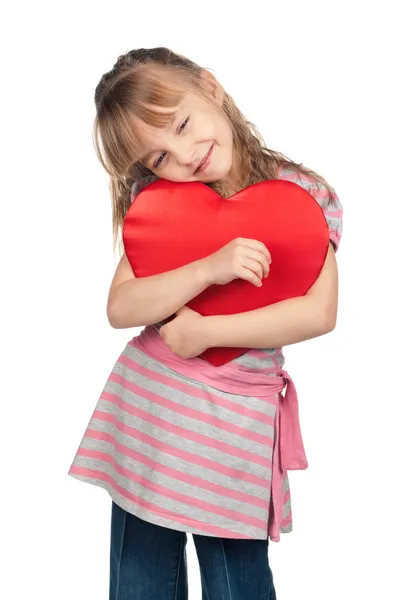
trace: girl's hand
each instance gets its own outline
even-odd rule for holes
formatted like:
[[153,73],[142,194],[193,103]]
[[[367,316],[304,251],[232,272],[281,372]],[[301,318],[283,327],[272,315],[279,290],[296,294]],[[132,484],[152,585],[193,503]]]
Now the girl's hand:
[[159,331],[160,335],[168,346],[174,353],[183,358],[192,358],[197,356],[206,350],[208,346],[205,345],[203,332],[202,329],[204,317],[186,306],[184,306],[176,312],[176,317],[171,321],[162,326]]
[[215,284],[222,285],[226,284],[235,279],[240,278],[248,281],[258,287],[262,286],[262,278],[268,276],[271,257],[267,248],[263,243],[256,240],[241,237],[233,240],[211,255],[201,260],[202,266],[205,270],[205,276],[209,285]]

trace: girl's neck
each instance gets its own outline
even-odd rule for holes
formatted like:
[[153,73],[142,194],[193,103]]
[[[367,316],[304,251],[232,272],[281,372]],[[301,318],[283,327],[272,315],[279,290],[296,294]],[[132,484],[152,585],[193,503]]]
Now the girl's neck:
[[241,173],[243,173],[243,169],[241,166],[241,160],[237,159],[238,160],[233,161],[233,165],[228,174],[220,181],[220,185],[221,185],[224,191],[224,195],[231,196],[241,191],[244,187],[242,183],[243,177],[241,177]]
[[237,193],[240,192],[243,188],[243,186],[239,185],[240,184],[236,185],[227,184],[226,182],[222,182],[222,184],[224,192],[224,196],[228,198],[229,197],[233,196]]

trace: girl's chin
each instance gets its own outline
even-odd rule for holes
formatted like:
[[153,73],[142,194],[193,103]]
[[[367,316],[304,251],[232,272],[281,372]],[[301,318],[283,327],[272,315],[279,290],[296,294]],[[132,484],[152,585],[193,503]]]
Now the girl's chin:
[[223,179],[227,176],[228,172],[226,171],[220,170],[216,170],[212,171],[211,168],[209,173],[199,174],[198,180],[203,183],[211,183],[219,181]]

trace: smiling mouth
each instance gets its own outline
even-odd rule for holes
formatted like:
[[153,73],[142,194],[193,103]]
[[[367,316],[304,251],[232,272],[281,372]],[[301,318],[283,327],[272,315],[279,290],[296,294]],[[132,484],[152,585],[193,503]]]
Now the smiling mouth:
[[203,159],[194,172],[194,174],[196,174],[201,171],[203,167],[207,162],[210,155],[213,149],[214,144],[212,144],[212,145],[207,153]]

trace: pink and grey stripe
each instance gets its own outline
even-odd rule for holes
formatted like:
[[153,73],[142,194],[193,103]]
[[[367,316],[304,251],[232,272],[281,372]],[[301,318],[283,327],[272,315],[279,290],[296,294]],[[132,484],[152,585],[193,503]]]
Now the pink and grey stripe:
[[[286,468],[306,468],[306,460],[299,431],[298,414],[288,431],[289,439],[282,445],[275,440],[275,430],[280,431],[278,421],[281,391],[286,385],[286,372],[273,378],[260,373],[242,375],[238,367],[235,393],[223,390],[232,387],[234,372],[230,363],[217,369],[199,358],[182,360],[167,347],[154,328],[148,327],[126,345],[107,381],[69,471],[70,476],[104,487],[116,503],[139,517],[163,526],[190,532],[223,537],[264,539],[269,535],[278,542],[280,530],[286,532],[291,529],[291,502]],[[200,363],[200,382],[186,375],[190,368],[196,373],[196,363]],[[283,399],[284,407],[292,401]],[[284,421],[284,436],[288,432]]]

